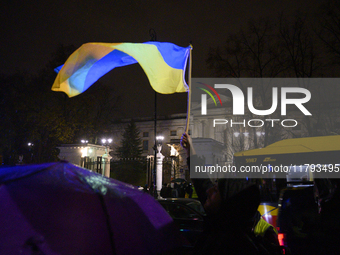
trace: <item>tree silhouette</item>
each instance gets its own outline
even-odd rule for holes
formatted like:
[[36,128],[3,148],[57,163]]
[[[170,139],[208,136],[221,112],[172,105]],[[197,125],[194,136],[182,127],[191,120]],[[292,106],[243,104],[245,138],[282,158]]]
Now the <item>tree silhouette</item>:
[[117,156],[120,158],[138,158],[141,156],[143,151],[142,146],[142,140],[140,137],[140,131],[137,127],[135,123],[136,122],[131,121],[126,127],[122,136],[121,145],[121,146],[117,148]]
[[122,134],[121,146],[116,149],[116,155],[121,159],[118,161],[116,161],[111,164],[112,169],[111,172],[111,177],[118,180],[138,186],[143,186],[146,182],[146,161],[141,158],[142,150],[142,141],[140,137],[140,132],[135,123],[136,122],[131,121],[125,128],[123,135]]
[[[275,19],[262,18],[257,20],[250,20],[248,28],[227,36],[226,43],[219,47],[210,49],[207,63],[214,74],[220,77],[243,78],[305,78],[324,77],[326,72],[330,73],[335,66],[329,63],[324,46],[328,46],[329,51],[337,54],[336,49],[339,48],[336,40],[340,37],[339,23],[340,17],[340,6],[333,1],[329,1],[335,6],[331,12],[328,4],[328,12],[323,17],[322,22],[323,30],[318,37],[312,28],[316,25],[302,13],[298,13],[294,16],[288,18],[282,14],[279,18]],[[308,89],[312,92],[314,105],[308,105],[313,111],[313,116],[304,116],[295,108],[290,111],[295,114],[301,128],[299,132],[290,128],[283,128],[279,125],[272,129],[270,122],[266,122],[260,130],[254,128],[250,130],[239,130],[229,129],[229,138],[234,133],[249,132],[252,139],[245,139],[248,143],[248,149],[261,147],[282,139],[291,137],[325,135],[337,133],[339,111],[340,107],[332,97],[339,94],[339,88],[332,88],[333,92],[326,98],[324,92],[332,90],[322,86],[327,84],[312,85],[305,80],[297,86]],[[255,108],[261,110],[270,108],[272,103],[272,90],[273,84],[268,83],[254,85],[253,99]],[[251,119],[281,119],[278,110],[269,116],[259,116],[246,112],[244,117]],[[239,88],[246,94],[246,88],[240,81]],[[257,136],[258,132],[264,133],[264,137],[259,140]],[[241,144],[237,146],[234,139],[234,149],[242,148]],[[326,108],[332,103],[332,108]],[[323,39],[325,45],[319,39]]]
[[[61,144],[66,143],[79,143],[80,138],[86,137],[91,143],[95,143],[97,136],[105,133],[108,129],[110,124],[113,120],[115,108],[119,98],[112,87],[108,86],[102,86],[98,83],[83,94],[72,98],[68,98],[67,94],[51,91],[51,87],[57,74],[52,69],[64,63],[68,56],[74,51],[75,47],[71,46],[67,47],[60,45],[55,52],[47,65],[34,75],[30,75],[26,73],[19,73],[9,76],[2,74],[0,77],[0,152],[3,156],[3,160],[5,164],[16,164],[20,155],[24,156],[24,163],[35,163],[56,161],[58,153],[57,147]],[[33,143],[32,147],[27,146],[28,142]]]

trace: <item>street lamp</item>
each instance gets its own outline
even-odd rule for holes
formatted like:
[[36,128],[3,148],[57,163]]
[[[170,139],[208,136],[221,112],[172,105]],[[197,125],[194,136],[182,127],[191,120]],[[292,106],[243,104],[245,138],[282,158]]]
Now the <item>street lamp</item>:
[[[154,144],[153,148],[155,152],[155,157],[158,151],[159,153],[160,151],[162,146],[162,142],[164,139],[164,137],[162,136],[156,136],[155,146]],[[157,149],[160,148],[159,150]]]
[[234,137],[238,138],[240,134],[240,132],[234,132],[232,136],[232,146],[234,146]]
[[155,185],[155,190],[154,197],[158,199],[159,195],[162,185],[162,174],[163,168],[162,164],[164,156],[161,154],[162,144],[164,137],[162,136],[156,136],[156,148],[155,148],[157,151],[155,161],[155,169],[154,174],[155,174],[154,178],[156,186]]
[[112,143],[113,140],[111,138],[105,139],[107,138],[104,138],[101,140],[102,144],[106,146],[106,144],[108,144]]
[[162,148],[162,143],[164,139],[164,137],[162,136],[156,136],[156,143],[155,148],[154,148],[157,153],[161,153],[160,152]]
[[[106,177],[110,177],[110,161],[112,157],[109,154],[110,150],[109,149],[111,144],[113,140],[110,138],[103,138],[101,141],[103,146],[105,146],[105,153],[101,156],[101,160],[103,163],[102,175],[105,175]],[[100,164],[100,170],[101,168],[101,162]]]
[[173,143],[173,145],[169,144],[168,145],[170,148],[171,167],[171,172],[170,174],[171,180],[174,179],[176,179],[176,168],[177,166],[176,162],[176,158],[180,155],[179,154]]
[[234,137],[237,138],[238,138],[240,148],[243,145],[244,148],[244,145],[246,137],[249,137],[249,133],[247,132],[237,132],[237,131],[233,133],[232,140],[232,146],[234,146]]
[[153,176],[152,184],[150,185],[153,185],[154,194],[150,194],[156,198],[157,196],[158,198],[156,190],[157,188],[157,184],[156,186],[157,180],[156,172],[157,166],[157,154],[160,153],[162,146],[162,142],[164,139],[164,137],[162,136],[155,136],[155,143],[153,147],[154,151],[155,151],[154,158],[154,165],[153,172],[152,176]]
[[110,148],[110,144],[111,144],[113,140],[111,138],[105,139],[107,138],[103,138],[101,141],[103,146],[105,146],[105,154],[109,155],[107,154],[109,154],[108,148]]
[[31,150],[34,145],[33,143],[29,142],[27,143],[29,144],[27,144],[29,148],[29,152],[31,155],[30,154],[31,158],[31,162],[32,162],[33,156],[33,152],[31,152]]
[[164,137],[162,136],[157,136],[156,139],[158,142],[158,144],[162,144],[162,142],[164,139]]

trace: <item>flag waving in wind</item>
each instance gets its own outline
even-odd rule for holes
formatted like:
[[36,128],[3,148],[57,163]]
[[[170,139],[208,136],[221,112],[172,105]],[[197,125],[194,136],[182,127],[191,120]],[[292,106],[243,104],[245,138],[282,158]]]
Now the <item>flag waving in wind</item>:
[[86,90],[101,77],[116,67],[119,67],[136,63],[140,64],[147,76],[151,85],[155,91],[164,94],[169,94],[188,91],[188,87],[185,81],[185,71],[188,57],[190,53],[191,46],[184,48],[170,43],[162,42],[152,42],[142,43],[88,43],[83,45],[72,54],[67,60],[64,65],[56,69],[58,74],[52,87],[52,91],[60,91],[64,92],[70,97],[78,95]]

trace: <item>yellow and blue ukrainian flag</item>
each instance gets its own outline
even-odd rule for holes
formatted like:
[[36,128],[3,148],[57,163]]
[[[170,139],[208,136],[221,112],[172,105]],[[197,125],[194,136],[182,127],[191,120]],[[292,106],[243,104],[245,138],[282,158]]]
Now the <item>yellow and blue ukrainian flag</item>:
[[142,43],[88,43],[84,44],[69,57],[63,66],[56,68],[58,74],[52,87],[52,91],[60,91],[64,92],[70,97],[78,95],[86,90],[101,77],[116,67],[119,67],[136,63],[140,64],[147,76],[151,85],[155,91],[164,94],[169,94],[188,91],[188,87],[185,78],[185,71],[188,57],[190,53],[190,46],[185,48],[166,42],[156,42],[155,41]]

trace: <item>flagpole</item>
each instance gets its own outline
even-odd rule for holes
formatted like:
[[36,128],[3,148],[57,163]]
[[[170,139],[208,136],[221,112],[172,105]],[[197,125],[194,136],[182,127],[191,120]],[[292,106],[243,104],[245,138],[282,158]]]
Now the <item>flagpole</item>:
[[191,44],[190,43],[189,60],[189,64],[188,81],[188,94],[187,111],[187,115],[186,128],[185,133],[187,133],[188,135],[189,127],[190,117],[191,99],[191,84],[192,66],[192,48],[193,48]]
[[[154,198],[158,198],[158,196],[156,184],[156,179],[157,155],[157,93],[155,89],[154,94],[155,92],[154,99],[154,148],[153,146],[154,152],[154,163],[153,167],[152,180],[151,185],[153,185],[153,194],[151,194]],[[151,28],[149,31],[149,35],[151,36],[151,41],[157,41],[157,35],[154,29]]]

